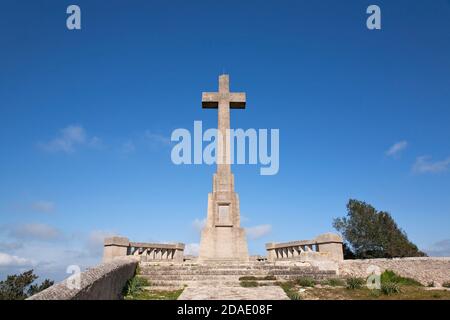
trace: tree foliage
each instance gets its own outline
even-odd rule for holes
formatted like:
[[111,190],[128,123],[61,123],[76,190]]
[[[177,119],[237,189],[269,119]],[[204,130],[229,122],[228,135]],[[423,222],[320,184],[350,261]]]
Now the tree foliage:
[[41,284],[32,284],[39,278],[33,272],[33,270],[30,270],[17,275],[8,275],[6,280],[0,282],[0,300],[23,300],[53,285],[55,283],[49,279],[45,279]]
[[409,241],[405,232],[398,227],[396,223],[388,212],[378,211],[370,205],[361,201],[350,199],[347,205],[347,216],[334,219],[333,224],[334,228],[341,233],[348,245],[347,249],[351,249],[356,258],[379,258],[410,257],[425,256],[425,254],[418,249],[416,245]]

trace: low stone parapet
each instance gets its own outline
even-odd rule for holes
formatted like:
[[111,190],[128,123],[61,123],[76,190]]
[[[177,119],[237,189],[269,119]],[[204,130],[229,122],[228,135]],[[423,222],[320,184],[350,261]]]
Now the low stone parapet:
[[134,276],[139,259],[130,256],[128,257],[120,257],[87,270],[81,273],[73,275],[67,279],[46,289],[35,295],[31,296],[28,300],[116,300],[122,298],[122,291],[126,284],[126,282]]
[[134,256],[139,257],[141,261],[146,262],[156,261],[161,262],[174,262],[179,263],[183,262],[183,258],[185,245],[182,243],[171,244],[153,243],[130,242],[128,238],[122,237],[111,237],[104,240],[104,261],[109,261],[119,256]]
[[296,260],[305,261],[339,261],[343,260],[343,240],[338,234],[328,233],[319,236],[312,240],[302,240],[283,243],[268,243],[266,246],[268,261]]
[[412,278],[418,281],[424,285],[429,285],[440,286],[446,282],[450,282],[450,257],[412,257],[410,258],[376,259],[369,259],[347,260],[339,262],[339,275],[345,277],[361,277],[365,278],[376,271],[383,272],[386,270],[391,270],[400,275],[400,276]]

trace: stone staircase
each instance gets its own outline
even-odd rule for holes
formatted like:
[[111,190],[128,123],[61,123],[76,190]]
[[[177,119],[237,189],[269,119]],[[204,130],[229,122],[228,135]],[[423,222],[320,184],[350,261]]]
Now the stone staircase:
[[[319,270],[319,268],[308,264],[298,265],[277,265],[267,262],[252,262],[243,264],[227,263],[201,264],[194,263],[172,264],[161,264],[140,262],[139,275],[149,281],[153,287],[172,289],[186,286],[190,287],[209,286],[240,286],[239,278],[244,277],[258,277],[258,284],[263,284],[270,285],[277,281],[283,281],[292,280],[301,277],[310,277],[319,280],[336,277],[336,272],[333,270]],[[263,279],[268,276],[271,276],[268,281]]]

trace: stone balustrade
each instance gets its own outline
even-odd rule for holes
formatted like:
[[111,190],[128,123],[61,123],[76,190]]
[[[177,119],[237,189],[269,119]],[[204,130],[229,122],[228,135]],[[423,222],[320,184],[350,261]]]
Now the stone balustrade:
[[309,261],[320,260],[324,260],[339,261],[343,260],[343,240],[338,234],[328,233],[319,236],[312,240],[303,240],[284,243],[267,243],[266,246],[268,261],[291,260]]
[[130,242],[128,238],[120,237],[111,237],[104,240],[104,261],[109,261],[120,256],[138,256],[142,262],[150,262],[154,261],[161,262],[170,262],[183,263],[184,250],[185,246],[183,243],[170,244]]

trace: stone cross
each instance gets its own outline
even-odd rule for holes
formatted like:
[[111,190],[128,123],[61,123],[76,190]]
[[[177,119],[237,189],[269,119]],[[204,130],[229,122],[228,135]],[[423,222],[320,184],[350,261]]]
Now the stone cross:
[[213,261],[233,261],[248,262],[249,260],[247,244],[244,229],[240,227],[240,217],[239,198],[236,192],[234,192],[234,177],[231,172],[230,153],[230,109],[238,108],[241,109],[245,108],[246,102],[246,93],[234,93],[229,90],[229,75],[221,75],[219,78],[219,92],[206,92],[202,93],[202,107],[218,109],[218,133],[216,150],[217,160],[217,172],[213,177],[213,192],[208,194],[208,210],[206,223],[202,231],[198,261],[202,262]]
[[234,93],[229,91],[229,75],[224,74],[219,76],[219,92],[202,92],[202,108],[213,109],[218,109],[218,127],[219,139],[217,145],[217,172],[219,179],[228,177],[231,173],[230,160],[230,138],[227,134],[230,127],[230,109],[245,109],[246,103],[246,94],[242,92]]

